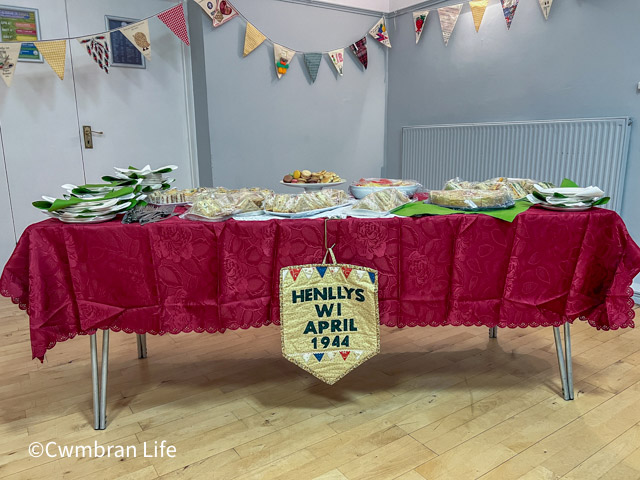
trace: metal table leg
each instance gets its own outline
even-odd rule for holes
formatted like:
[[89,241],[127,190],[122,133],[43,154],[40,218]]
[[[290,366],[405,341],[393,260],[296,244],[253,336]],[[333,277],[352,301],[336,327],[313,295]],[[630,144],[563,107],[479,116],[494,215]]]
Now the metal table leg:
[[104,330],[103,335],[102,357],[100,389],[100,398],[101,402],[100,409],[100,429],[103,430],[106,428],[106,397],[107,385],[108,363],[109,339],[109,330]]
[[146,334],[137,334],[138,359],[142,359],[147,358],[147,357]]
[[97,343],[96,334],[90,335],[91,361],[92,374],[93,396],[94,429],[100,429],[100,408],[99,387],[98,374]]
[[563,344],[559,327],[554,327],[554,336],[562,385],[564,400],[573,400],[573,385],[572,364],[571,355],[570,332],[570,324],[566,323],[564,327],[565,334],[564,343],[566,352],[563,352]]
[[497,326],[495,327],[490,327],[489,330],[489,338],[497,338],[498,334],[498,328]]

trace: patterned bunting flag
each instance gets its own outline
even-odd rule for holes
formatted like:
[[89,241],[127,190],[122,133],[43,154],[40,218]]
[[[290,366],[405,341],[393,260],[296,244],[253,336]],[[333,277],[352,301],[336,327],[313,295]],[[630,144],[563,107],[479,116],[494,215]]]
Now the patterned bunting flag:
[[369,34],[379,42],[389,48],[391,48],[390,40],[386,26],[384,17],[383,17],[370,29]]
[[[313,84],[318,76],[317,75],[322,56],[322,53],[305,53],[304,56],[305,63],[310,77]],[[322,278],[326,272],[326,267],[316,267]]]
[[21,48],[21,43],[7,43],[5,44],[0,44],[0,73],[7,87],[11,86]]
[[340,353],[344,361],[345,360],[346,362],[347,358],[351,352],[349,351],[340,351]]
[[429,10],[425,10],[423,11],[419,11],[413,12],[413,16],[414,28],[416,39],[416,45],[419,41],[422,33],[428,16],[429,14]]
[[501,0],[504,15],[508,29],[510,29],[511,24],[517,8],[519,0]]
[[36,47],[46,61],[61,80],[64,80],[66,59],[66,48],[67,44],[66,40],[55,40],[57,41],[35,42]]
[[488,0],[477,0],[471,1],[469,3],[471,9],[475,27],[477,33],[478,32],[486,10],[488,5]]
[[324,355],[324,353],[313,353],[314,357],[316,358],[318,362],[321,362]]
[[546,21],[548,19],[553,0],[539,0],[539,3]]
[[187,45],[190,45],[182,3],[158,15],[158,18],[179,38]]
[[350,45],[350,49],[358,59],[365,69],[366,71],[368,64],[368,59],[367,48],[366,44],[367,38],[363,36],[363,38],[354,43],[355,44]]
[[254,27],[251,23],[247,22],[245,34],[245,39],[243,55],[245,57],[248,55],[260,45],[263,43],[266,38],[263,34]]
[[333,64],[340,76],[344,75],[343,74],[344,50],[343,48],[328,52],[328,54],[331,59]]
[[274,56],[276,68],[276,72],[279,79],[288,72],[289,67],[292,59],[296,52],[285,47],[274,43]]
[[290,272],[294,281],[296,281],[301,271],[301,268],[292,268],[291,267]]
[[79,43],[85,46],[88,53],[103,71],[108,74],[109,73],[110,59],[110,52],[108,40],[105,35],[99,35],[97,36],[80,38],[78,39]]
[[119,29],[122,34],[149,60],[151,60],[151,48],[148,19],[128,25]]
[[446,7],[439,8],[438,10],[445,46],[447,46],[452,33],[454,29],[461,11],[463,4],[459,4]]
[[347,280],[350,274],[353,269],[348,267],[342,267],[342,270],[344,275]]
[[363,270],[356,270],[355,272],[358,279],[362,279],[362,278],[366,272]]
[[314,271],[313,267],[306,267],[302,269],[303,272],[307,278],[307,279],[311,279],[311,278],[313,275],[313,271]]
[[216,0],[217,5],[212,15],[213,23],[213,27],[218,27],[223,24],[237,16],[238,16],[238,12],[235,9],[230,3],[225,0]]

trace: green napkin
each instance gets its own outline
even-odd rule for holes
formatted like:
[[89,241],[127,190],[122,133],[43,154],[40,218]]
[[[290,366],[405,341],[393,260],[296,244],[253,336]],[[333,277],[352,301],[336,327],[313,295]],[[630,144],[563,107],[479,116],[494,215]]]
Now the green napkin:
[[515,202],[514,206],[506,209],[498,210],[476,211],[462,211],[431,204],[426,204],[423,202],[417,202],[406,204],[390,212],[396,215],[408,217],[422,215],[439,215],[462,214],[479,214],[486,215],[512,223],[517,215],[529,209],[533,204],[525,200],[520,200]]

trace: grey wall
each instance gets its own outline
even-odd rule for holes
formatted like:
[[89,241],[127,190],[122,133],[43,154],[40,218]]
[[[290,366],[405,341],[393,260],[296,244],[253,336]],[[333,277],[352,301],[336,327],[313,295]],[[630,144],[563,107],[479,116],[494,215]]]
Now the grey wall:
[[[351,181],[364,175],[379,176],[384,161],[385,133],[386,52],[369,37],[369,68],[365,72],[351,52],[345,51],[344,76],[339,78],[327,55],[323,58],[315,85],[311,84],[301,54],[296,54],[288,73],[279,81],[276,76],[272,45],[266,41],[245,59],[242,55],[246,22],[235,19],[215,29],[211,27],[210,19],[202,12],[204,48],[213,174],[213,184],[231,187],[254,186],[270,187],[278,191],[290,190],[278,184],[284,174],[296,169],[333,170]],[[363,36],[376,21],[377,17],[269,0],[235,0],[233,5],[268,37],[299,52],[326,51],[347,46]]]
[[393,50],[389,58],[389,70],[387,175],[395,176],[400,174],[401,126],[451,123],[616,116],[630,115],[634,120],[622,215],[635,241],[640,241],[640,190],[637,185],[640,178],[640,96],[636,90],[640,78],[640,29],[638,25],[640,6],[639,0],[564,0],[554,2],[549,20],[545,21],[536,0],[520,1],[510,32],[508,31],[498,1],[491,0],[480,33],[476,33],[468,4],[464,6],[448,47],[444,46],[437,12],[431,12],[419,44],[415,45],[411,14],[399,16],[389,24]]

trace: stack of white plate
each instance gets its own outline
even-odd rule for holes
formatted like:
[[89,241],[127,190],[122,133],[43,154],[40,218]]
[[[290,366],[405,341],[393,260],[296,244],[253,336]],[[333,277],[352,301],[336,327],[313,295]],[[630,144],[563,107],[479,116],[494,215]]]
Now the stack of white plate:
[[534,184],[534,193],[527,196],[528,200],[545,208],[551,210],[562,210],[583,211],[592,208],[593,206],[606,204],[610,199],[604,196],[604,192],[599,188],[594,186],[590,186],[585,188],[575,187],[545,188],[538,184]]
[[[100,198],[92,199],[86,198],[80,203],[53,211],[43,211],[48,215],[61,221],[67,223],[98,223],[107,221],[113,219],[118,213],[122,213],[133,205],[132,204],[136,199],[136,193],[132,193],[118,197],[109,199]],[[45,202],[53,203],[57,200],[51,197],[43,196]]]
[[[114,167],[116,173],[115,178],[130,180],[140,180],[141,191],[148,194],[158,190],[166,190],[170,188],[170,184],[176,181],[174,178],[165,177],[165,174],[175,170],[179,167],[171,165],[153,169],[149,164],[140,169],[134,167],[124,168]],[[105,177],[102,179],[113,178],[111,177]]]

